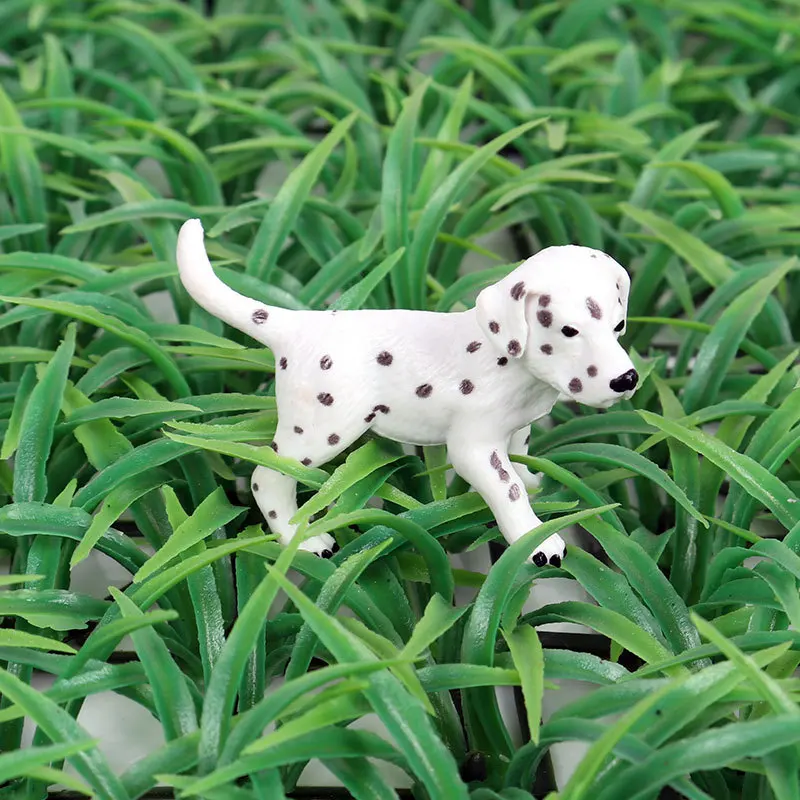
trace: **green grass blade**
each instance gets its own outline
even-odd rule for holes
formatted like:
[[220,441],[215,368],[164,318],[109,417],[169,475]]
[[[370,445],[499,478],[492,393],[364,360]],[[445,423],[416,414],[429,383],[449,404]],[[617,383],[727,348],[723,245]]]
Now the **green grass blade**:
[[[417,778],[424,784],[432,795],[453,798],[467,798],[466,790],[457,773],[455,762],[438,737],[420,702],[413,698],[390,673],[375,673],[369,678],[370,686],[365,695],[404,755]],[[374,658],[365,647],[344,631],[338,623],[318,610],[310,600],[282,576],[272,572],[280,586],[291,598],[325,645],[339,660],[360,662]]]
[[380,210],[384,228],[384,237],[387,251],[392,252],[405,248],[398,267],[392,274],[392,285],[396,303],[400,307],[407,307],[412,298],[409,283],[411,275],[408,259],[408,246],[410,241],[409,218],[414,170],[416,144],[415,140],[421,107],[430,83],[429,79],[424,81],[403,101],[402,108],[388,140],[383,167]]
[[519,126],[497,137],[473,153],[451,173],[443,181],[422,210],[420,220],[414,232],[408,254],[408,262],[412,271],[409,289],[414,308],[424,308],[424,276],[429,267],[429,261],[435,240],[453,204],[463,196],[473,177],[504,147],[543,123],[545,119],[537,119]]
[[[32,143],[28,138],[7,133],[3,129],[0,133],[0,162],[16,213],[16,221],[22,224],[46,224],[47,220],[43,175],[41,166]],[[22,120],[12,100],[4,89],[0,86],[0,125],[4,128],[22,128]],[[27,234],[24,240],[29,244],[30,249],[44,251],[47,247],[47,237],[46,230],[38,229]]]
[[517,626],[513,631],[505,635],[514,664],[519,675],[525,706],[528,728],[532,742],[539,743],[539,731],[542,715],[542,703],[544,691],[544,659],[541,643],[533,627]]
[[[515,578],[523,563],[547,537],[567,526],[616,506],[608,506],[578,512],[545,522],[516,541],[501,557],[492,568],[475,601],[463,635],[461,657],[464,662],[489,666],[493,665],[495,645],[505,607],[510,597]],[[499,718],[494,697],[481,690],[471,690],[465,697],[465,714],[474,746],[487,748],[487,752],[509,750],[508,733]],[[486,717],[486,707],[495,711],[491,718]],[[487,730],[487,719],[492,727]]]
[[[619,445],[594,443],[564,445],[549,452],[549,459],[558,464],[570,463],[584,460],[590,463],[595,463],[624,468],[646,477],[661,488],[692,516],[706,526],[706,521],[684,493],[667,474],[638,454]],[[513,459],[524,463],[525,456]]]
[[757,462],[745,455],[736,452],[715,438],[699,431],[689,429],[682,425],[649,412],[639,412],[645,421],[667,434],[677,439],[701,454],[725,472],[751,495],[767,506],[786,527],[790,528],[800,520],[800,512],[798,498],[777,478]]
[[152,359],[155,364],[160,368],[178,396],[189,395],[191,391],[182,374],[171,358],[149,337],[121,321],[101,312],[69,302],[56,300],[0,296],[0,300],[38,308],[58,314],[64,315],[96,326],[107,331],[140,350]]
[[717,286],[725,282],[731,275],[731,270],[724,256],[704,243],[701,239],[680,228],[673,222],[653,212],[636,208],[628,203],[620,203],[620,210],[627,216],[642,226],[651,229],[656,237],[690,265],[710,286]]
[[70,366],[75,349],[76,326],[70,325],[62,342],[33,391],[26,405],[20,425],[19,442],[15,459],[14,482],[14,498],[16,502],[45,501],[47,492],[46,466],[54,438],[55,424],[58,416]]
[[219,528],[229,523],[242,513],[243,509],[230,505],[221,486],[216,491],[203,500],[193,514],[175,528],[170,538],[147,562],[136,574],[133,579],[133,583],[140,583],[161,569],[184,552],[205,539]]
[[684,388],[682,397],[684,408],[691,413],[711,404],[716,397],[740,346],[754,320],[761,311],[767,299],[789,272],[795,268],[797,262],[794,258],[788,260],[777,269],[736,298],[723,312],[697,354],[692,372]]
[[[131,635],[153,692],[154,701],[167,741],[172,740],[197,730],[197,719],[193,701],[188,689],[185,678],[170,654],[166,644],[150,625],[144,625],[132,631]],[[123,617],[144,621],[144,615],[132,600],[114,587],[110,587],[111,595],[120,607]]]
[[676,688],[676,684],[673,682],[659,690],[651,693],[640,701],[618,721],[612,725],[608,729],[590,748],[560,794],[562,800],[583,800],[593,795],[595,780],[607,758],[619,740],[634,727],[639,720]]
[[[86,742],[89,738],[79,724],[63,709],[40,693],[28,686],[5,670],[0,669],[0,691],[9,700],[22,708],[25,712],[47,735],[56,744],[73,745]],[[77,752],[72,759],[79,774],[103,800],[128,800],[127,794],[102,755],[96,748],[86,752]]]
[[302,207],[312,190],[322,169],[336,146],[344,137],[357,118],[357,114],[353,113],[335,125],[325,139],[310,152],[293,172],[280,189],[262,222],[254,239],[245,266],[246,273],[268,282],[286,238],[294,225]]
[[30,771],[40,766],[45,766],[52,762],[68,758],[97,745],[97,740],[86,740],[74,742],[62,743],[40,747],[31,747],[17,751],[0,755],[0,782],[6,783],[16,777],[29,775]]
[[622,774],[617,784],[599,796],[598,800],[610,800],[615,797],[624,796],[633,800],[649,796],[674,778],[700,770],[716,770],[743,759],[759,757],[800,741],[800,720],[795,716],[781,714],[764,720],[728,724],[670,744],[654,752],[651,756]]

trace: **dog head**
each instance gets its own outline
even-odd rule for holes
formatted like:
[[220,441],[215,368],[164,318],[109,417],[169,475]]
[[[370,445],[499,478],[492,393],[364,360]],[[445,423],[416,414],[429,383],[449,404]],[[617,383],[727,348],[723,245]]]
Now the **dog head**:
[[631,397],[639,379],[630,358],[617,340],[625,331],[630,279],[627,272],[612,258],[601,251],[571,245],[546,248],[527,260],[503,279],[479,293],[476,304],[477,319],[492,344],[507,358],[520,360],[534,376],[557,389],[566,397],[593,407],[607,407],[622,398]]

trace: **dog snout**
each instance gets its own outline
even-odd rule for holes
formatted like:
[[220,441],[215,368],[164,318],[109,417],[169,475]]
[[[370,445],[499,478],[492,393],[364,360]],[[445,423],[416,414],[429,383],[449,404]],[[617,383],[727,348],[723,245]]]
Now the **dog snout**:
[[623,393],[634,390],[638,382],[638,374],[635,369],[631,369],[610,381],[610,388],[617,393]]

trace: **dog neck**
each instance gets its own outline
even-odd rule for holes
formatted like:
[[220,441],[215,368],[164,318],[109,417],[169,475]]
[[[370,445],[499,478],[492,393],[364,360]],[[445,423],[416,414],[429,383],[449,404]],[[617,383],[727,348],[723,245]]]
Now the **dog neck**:
[[[490,341],[483,346],[492,347],[492,359],[497,365],[492,384],[492,408],[486,410],[492,417],[497,410],[503,426],[509,433],[515,431],[548,414],[558,400],[560,393],[558,389],[541,380],[531,372],[524,355],[520,358],[512,358],[499,349],[495,349]],[[475,309],[463,313],[474,332],[477,341],[487,340],[478,323]]]

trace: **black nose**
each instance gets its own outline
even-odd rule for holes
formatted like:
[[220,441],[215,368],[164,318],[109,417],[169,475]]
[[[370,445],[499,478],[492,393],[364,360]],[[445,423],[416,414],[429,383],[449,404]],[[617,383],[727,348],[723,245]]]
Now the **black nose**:
[[635,369],[631,369],[623,374],[611,380],[609,385],[614,392],[621,393],[633,390],[636,386],[638,382],[638,374]]

